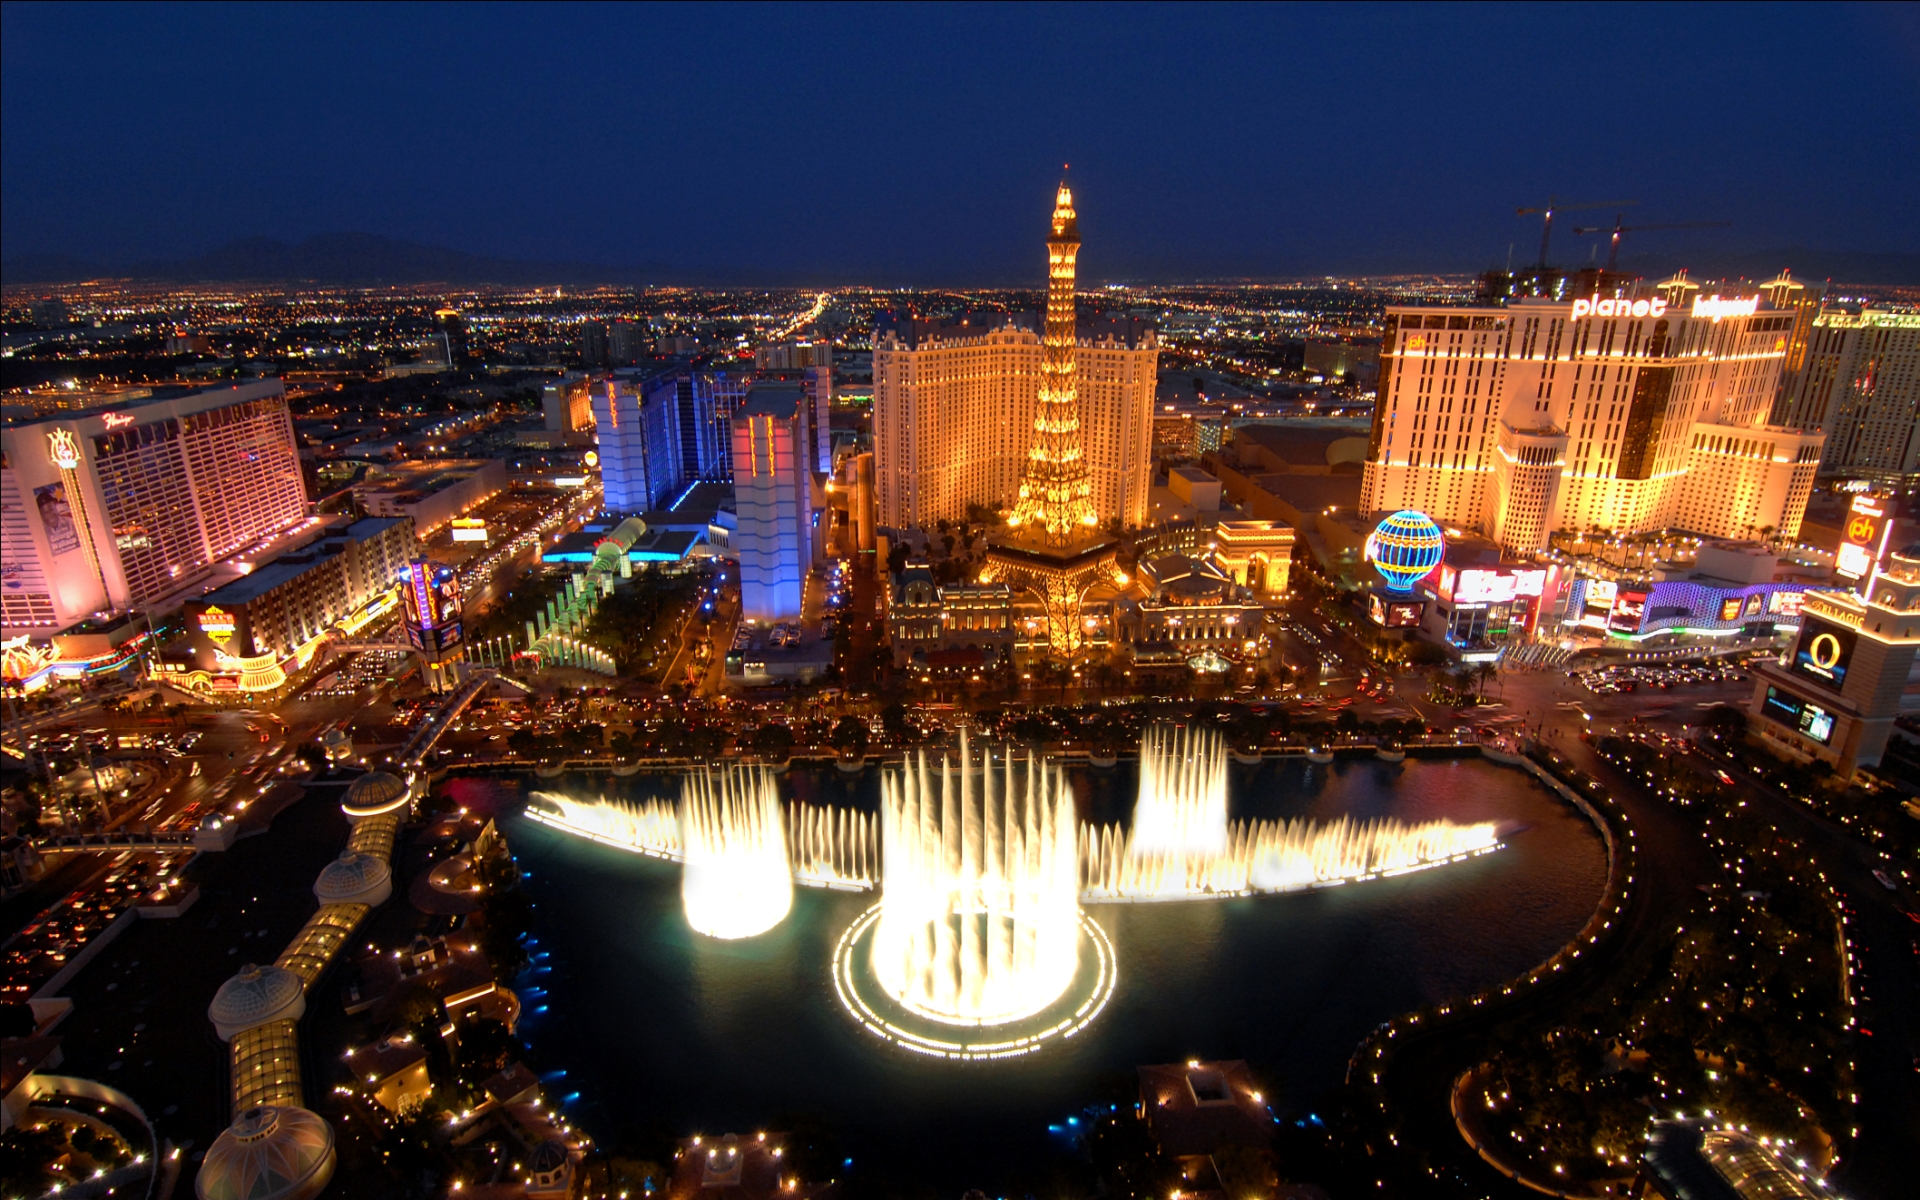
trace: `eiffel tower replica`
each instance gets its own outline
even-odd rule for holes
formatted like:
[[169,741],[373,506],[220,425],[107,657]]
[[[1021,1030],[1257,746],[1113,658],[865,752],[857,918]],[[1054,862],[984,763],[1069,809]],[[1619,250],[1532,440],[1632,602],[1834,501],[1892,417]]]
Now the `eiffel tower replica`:
[[1048,620],[1051,657],[1070,660],[1082,645],[1081,604],[1092,587],[1115,582],[1116,540],[1103,534],[1091,497],[1091,482],[1081,436],[1077,394],[1075,276],[1080,242],[1071,191],[1063,180],[1058,190],[1048,240],[1049,278],[1039,390],[1032,437],[1014,510],[1008,519],[1006,531],[991,540],[983,579],[1026,590],[1043,602]]

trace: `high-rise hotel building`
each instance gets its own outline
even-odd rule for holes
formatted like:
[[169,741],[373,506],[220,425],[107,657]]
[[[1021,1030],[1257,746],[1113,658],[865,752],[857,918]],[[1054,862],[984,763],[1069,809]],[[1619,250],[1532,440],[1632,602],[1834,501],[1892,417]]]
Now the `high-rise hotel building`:
[[[963,521],[969,504],[1013,507],[1033,434],[1043,352],[1040,315],[990,313],[945,321],[882,317],[874,331],[873,441],[875,446],[878,524],[897,529],[933,527],[940,520]],[[1077,322],[1076,352],[1079,431],[1090,474],[1093,507],[1103,522],[1117,517],[1125,527],[1145,524],[1150,510],[1153,400],[1157,378],[1158,339],[1152,323],[1135,318],[1095,318]]]
[[1822,430],[1826,435],[1820,472],[1900,482],[1920,472],[1920,314],[1872,308],[1831,308],[1813,318],[1803,363],[1783,393],[1776,416],[1785,423]]
[[99,407],[6,425],[0,434],[0,618],[7,634],[63,628],[102,610],[149,606],[184,589],[213,565],[306,518],[308,504],[283,386],[279,380],[264,381],[160,395],[122,406]]
[[1363,483],[1362,506],[1369,510],[1417,509],[1444,523],[1479,530],[1512,551],[1544,550],[1553,531],[1682,529],[1713,538],[1796,537],[1820,458],[1821,432],[1768,423],[1798,314],[1774,310],[1754,292],[1701,296],[1695,284],[1677,280],[1627,296],[1571,300],[1524,299],[1502,306],[1439,309],[1390,306],[1386,313],[1379,390]]
[[585,385],[600,459],[605,508],[611,512],[631,514],[666,506],[690,483],[702,480],[733,480],[733,419],[754,384],[784,379],[802,389],[802,469],[826,473],[832,469],[829,418],[833,387],[831,366],[815,365],[791,370],[760,371],[723,368],[635,370],[594,375]]
[[801,617],[805,578],[812,561],[813,527],[806,393],[797,382],[775,382],[754,384],[731,420],[731,456],[738,517],[737,542],[740,570],[741,615],[747,620],[769,623]]

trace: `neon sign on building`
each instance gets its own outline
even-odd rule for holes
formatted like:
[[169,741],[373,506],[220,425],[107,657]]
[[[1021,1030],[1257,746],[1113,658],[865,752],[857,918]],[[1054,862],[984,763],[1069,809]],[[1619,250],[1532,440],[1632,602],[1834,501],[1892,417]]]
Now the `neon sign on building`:
[[1668,307],[1667,300],[1658,298],[1631,300],[1625,298],[1615,299],[1602,299],[1597,292],[1589,298],[1575,299],[1570,319],[1576,321],[1589,316],[1610,317],[1659,317],[1664,315]]
[[218,645],[224,647],[236,631],[235,619],[232,614],[213,605],[198,616],[197,623],[201,632]]
[[1696,318],[1708,318],[1717,323],[1727,317],[1752,316],[1757,310],[1758,296],[1741,299],[1726,299],[1717,294],[1709,297],[1695,297],[1690,314]]
[[65,429],[53,429],[48,435],[50,457],[55,465],[64,471],[72,471],[78,467],[81,459],[81,451],[77,440],[72,431]]

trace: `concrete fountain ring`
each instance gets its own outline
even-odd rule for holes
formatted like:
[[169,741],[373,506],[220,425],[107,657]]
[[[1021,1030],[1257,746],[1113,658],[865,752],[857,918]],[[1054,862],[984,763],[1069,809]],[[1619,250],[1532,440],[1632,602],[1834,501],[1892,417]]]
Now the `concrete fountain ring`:
[[884,900],[865,910],[843,933],[833,954],[833,984],[841,1006],[865,1029],[887,1042],[917,1054],[960,1061],[994,1060],[1029,1055],[1056,1041],[1074,1038],[1096,1020],[1113,996],[1117,981],[1117,960],[1111,940],[1101,926],[1083,911],[1078,915],[1082,934],[1080,968],[1064,992],[1032,1015],[1003,1022],[962,1022],[912,1010],[884,992],[868,966],[871,935],[881,916]]

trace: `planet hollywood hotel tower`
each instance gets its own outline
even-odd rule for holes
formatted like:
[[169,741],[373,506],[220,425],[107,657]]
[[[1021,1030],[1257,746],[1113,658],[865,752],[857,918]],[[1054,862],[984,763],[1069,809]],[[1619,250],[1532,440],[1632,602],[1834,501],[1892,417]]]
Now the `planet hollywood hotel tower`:
[[1443,309],[1390,306],[1386,313],[1379,390],[1363,482],[1362,507],[1370,511],[1419,510],[1444,523],[1479,530],[1512,552],[1541,550],[1556,530],[1631,532],[1674,528],[1714,538],[1796,537],[1820,458],[1822,433],[1767,424],[1795,317],[1773,309],[1753,289],[1701,295],[1698,285],[1677,279],[1624,294],[1563,300],[1523,299],[1506,305]]

